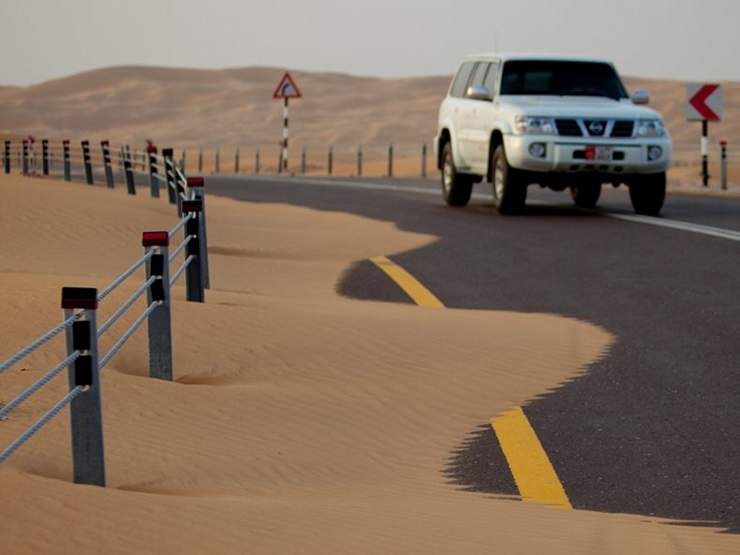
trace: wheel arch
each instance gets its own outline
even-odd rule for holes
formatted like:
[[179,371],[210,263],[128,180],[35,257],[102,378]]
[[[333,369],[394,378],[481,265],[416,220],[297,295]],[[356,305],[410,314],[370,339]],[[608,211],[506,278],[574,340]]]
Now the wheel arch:
[[449,128],[445,127],[440,131],[437,147],[436,157],[437,161],[437,169],[442,170],[443,163],[442,156],[443,151],[446,144],[450,143],[454,149],[454,144],[452,144],[452,137]]
[[502,131],[498,129],[494,129],[491,134],[489,145],[486,177],[488,182],[492,182],[492,169],[491,162],[496,148],[504,143],[504,137]]

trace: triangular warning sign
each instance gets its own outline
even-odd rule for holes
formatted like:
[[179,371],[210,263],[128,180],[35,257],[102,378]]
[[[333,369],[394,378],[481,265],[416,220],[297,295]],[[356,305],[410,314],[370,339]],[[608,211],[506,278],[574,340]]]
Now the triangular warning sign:
[[288,72],[286,72],[280,81],[273,95],[273,99],[292,98],[300,98],[303,96],[294,81]]

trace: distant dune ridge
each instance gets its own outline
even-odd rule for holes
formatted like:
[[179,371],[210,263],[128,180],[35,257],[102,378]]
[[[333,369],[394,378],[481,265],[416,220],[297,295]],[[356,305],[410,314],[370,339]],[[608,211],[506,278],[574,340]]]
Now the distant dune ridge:
[[[279,68],[255,67],[213,70],[134,66],[122,66],[98,69],[27,87],[0,87],[0,134],[27,132],[38,136],[103,139],[140,145],[150,136],[160,144],[184,148],[232,145],[273,147],[279,142],[282,115],[280,103],[272,100],[271,95],[284,70]],[[357,146],[416,145],[431,141],[435,131],[438,105],[449,84],[451,76],[389,79],[297,70],[291,72],[305,96],[291,104],[291,139],[293,145],[335,145],[339,148],[353,148]],[[686,123],[683,109],[685,86],[683,82],[626,78],[628,90],[647,89],[652,93],[652,105],[662,112],[680,151],[698,157],[699,125]],[[725,83],[725,122],[709,126],[713,144],[724,138],[732,145],[740,142],[740,82]]]

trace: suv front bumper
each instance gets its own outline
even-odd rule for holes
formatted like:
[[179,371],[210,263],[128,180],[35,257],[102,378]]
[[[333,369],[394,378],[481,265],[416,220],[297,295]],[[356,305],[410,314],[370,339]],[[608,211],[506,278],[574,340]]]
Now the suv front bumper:
[[[670,168],[672,155],[672,145],[670,137],[647,139],[623,139],[569,138],[557,136],[517,135],[510,134],[503,137],[508,164],[514,168],[534,172],[563,172],[567,173],[596,172],[616,175],[657,173],[666,171]],[[611,147],[612,151],[611,160],[588,160],[586,150],[591,147]],[[534,143],[545,144],[545,156],[538,158],[530,154],[530,146]],[[662,155],[655,160],[648,160],[648,149],[652,146],[662,147]]]

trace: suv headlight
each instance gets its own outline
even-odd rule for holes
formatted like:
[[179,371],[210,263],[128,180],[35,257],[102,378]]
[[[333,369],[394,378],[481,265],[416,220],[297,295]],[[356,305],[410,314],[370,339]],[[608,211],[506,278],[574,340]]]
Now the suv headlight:
[[638,137],[663,137],[666,133],[665,127],[662,121],[657,119],[651,119],[647,120],[637,120],[635,130],[635,135]]
[[516,134],[528,134],[551,135],[556,133],[556,126],[553,118],[546,117],[524,116],[519,115],[515,117],[514,127]]

